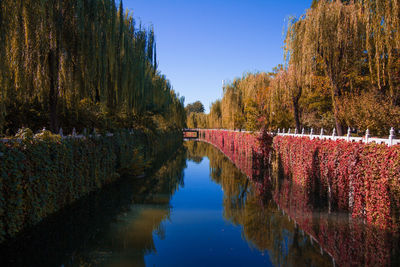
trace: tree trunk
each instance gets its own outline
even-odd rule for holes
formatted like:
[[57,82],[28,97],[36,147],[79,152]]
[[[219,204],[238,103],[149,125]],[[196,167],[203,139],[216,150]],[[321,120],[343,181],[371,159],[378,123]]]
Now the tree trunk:
[[107,101],[107,105],[111,114],[114,114],[115,103],[114,102],[114,83],[113,85],[112,80],[111,71],[110,62],[108,62],[108,73],[107,78],[108,76],[107,83]]
[[343,136],[344,134],[343,128],[343,124],[340,121],[338,117],[338,109],[336,104],[334,104],[334,110],[335,122],[337,134],[339,136]]
[[340,122],[339,113],[338,100],[341,95],[342,92],[341,91],[339,88],[338,83],[337,84],[336,79],[334,79],[332,74],[329,74],[332,88],[332,100],[334,115],[335,119],[336,131],[337,135],[340,136],[344,135],[343,129],[343,125],[341,121]]
[[296,125],[297,132],[300,133],[301,131],[300,114],[299,106],[299,102],[302,92],[302,87],[299,87],[297,93],[297,94],[292,96],[292,101],[294,113],[294,117]]
[[297,132],[300,133],[301,129],[300,118],[299,119],[299,114],[298,99],[295,97],[293,97],[292,100],[293,100],[294,116],[295,121],[296,125]]
[[49,81],[50,85],[49,92],[49,104],[50,124],[50,128],[53,132],[57,132],[58,121],[57,118],[57,112],[58,90],[58,76],[57,78],[58,70],[58,58],[56,50],[58,48],[51,48],[48,55],[49,75]]
[[[60,52],[62,25],[61,1],[51,0],[49,9],[50,8],[54,9],[52,13],[54,24],[54,29],[51,29],[49,33],[50,47],[48,55],[49,77],[49,106],[50,128],[55,134],[58,130],[58,122],[57,111],[59,88],[59,81],[58,77],[59,69]],[[55,40],[53,44],[51,40]]]

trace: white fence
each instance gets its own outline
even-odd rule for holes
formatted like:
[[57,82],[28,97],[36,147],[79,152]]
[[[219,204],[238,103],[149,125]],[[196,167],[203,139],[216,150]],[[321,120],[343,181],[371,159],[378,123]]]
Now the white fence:
[[320,134],[314,134],[313,130],[312,128],[309,134],[304,134],[304,127],[301,134],[297,133],[296,129],[293,134],[289,128],[287,134],[284,128],[281,133],[279,128],[276,134],[280,136],[308,137],[311,139],[317,138],[321,139],[336,140],[344,140],[348,142],[355,142],[370,143],[385,144],[389,146],[400,144],[400,139],[395,139],[394,130],[393,128],[390,129],[388,138],[381,138],[371,137],[368,129],[363,137],[351,137],[351,129],[349,128],[346,136],[337,136],[334,128],[332,134],[333,135],[324,135],[324,131],[325,130],[321,129]]
[[[390,129],[388,138],[378,138],[370,136],[369,130],[368,129],[363,137],[351,137],[351,130],[349,127],[348,130],[347,135],[343,136],[336,136],[336,131],[334,128],[331,135],[324,135],[324,129],[321,129],[320,134],[315,134],[312,128],[309,134],[305,134],[304,128],[302,129],[302,133],[298,133],[296,128],[292,133],[290,127],[287,132],[283,128],[282,132],[279,128],[277,132],[270,132],[270,134],[275,135],[282,136],[305,137],[309,137],[310,139],[314,139],[319,138],[317,139],[338,140],[344,140],[348,142],[355,142],[370,143],[385,144],[389,146],[394,146],[392,145],[400,144],[400,139],[395,139],[395,132],[393,128]],[[222,129],[191,129],[194,130],[220,130],[234,132],[240,132],[236,130]],[[250,133],[252,132],[246,131],[239,131],[242,132]]]

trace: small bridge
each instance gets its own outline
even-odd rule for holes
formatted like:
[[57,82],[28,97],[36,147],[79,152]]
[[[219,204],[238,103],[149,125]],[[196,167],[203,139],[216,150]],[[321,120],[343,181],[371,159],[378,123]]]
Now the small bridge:
[[199,137],[199,131],[196,129],[183,129],[183,137],[186,139],[198,139]]

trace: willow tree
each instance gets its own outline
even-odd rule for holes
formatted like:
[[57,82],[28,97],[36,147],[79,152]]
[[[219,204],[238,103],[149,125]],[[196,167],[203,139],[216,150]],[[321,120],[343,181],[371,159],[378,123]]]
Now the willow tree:
[[370,73],[374,82],[381,91],[389,96],[392,104],[400,105],[400,88],[395,80],[400,72],[400,66],[399,62],[400,52],[400,0],[373,0],[363,1],[359,0],[364,10],[364,17],[366,25],[366,44],[365,48],[368,53]]
[[236,79],[233,83],[226,85],[223,91],[223,97],[221,101],[222,125],[224,128],[233,129],[241,129],[244,125],[244,112],[243,97],[243,93],[240,89],[239,84],[240,86],[240,79]]
[[298,69],[298,67],[294,64],[290,64],[288,69],[282,70],[280,75],[275,78],[281,80],[276,84],[280,84],[282,89],[284,90],[283,95],[291,105],[293,116],[295,123],[295,127],[299,133],[301,128],[300,113],[300,107],[299,102],[302,95],[303,89],[305,85],[303,77],[304,77]]
[[288,101],[287,86],[287,71],[283,69],[277,69],[271,82],[271,87],[268,93],[267,98],[269,99],[268,104],[268,111],[269,111],[267,119],[272,129],[281,128],[286,128],[291,127],[293,120],[293,113],[290,113],[290,102]]
[[[0,60],[0,133],[2,132],[4,123],[5,113],[5,105],[4,101],[5,95],[3,81],[4,69],[4,64],[2,60]],[[3,9],[3,4],[2,0],[0,0],[0,58],[4,58],[4,49],[3,34],[4,28],[3,30],[4,25],[3,20],[3,13],[2,15]]]
[[210,112],[207,117],[207,127],[210,128],[221,128],[222,126],[222,113],[221,100],[216,100],[216,101],[212,103],[210,108]]
[[[160,115],[172,125],[183,125],[185,119],[182,100],[173,91],[167,79],[157,71],[155,48],[155,39],[153,27],[146,30],[140,26],[136,28],[135,21],[128,11],[124,12],[121,0],[118,9],[114,0],[79,0],[69,1],[47,0],[42,1],[32,0],[0,0],[0,114],[6,106],[8,127],[16,129],[23,124],[37,128],[48,125],[55,132],[60,122],[69,128],[76,127],[108,127],[123,120],[123,127],[131,127],[135,118],[139,120],[142,116]],[[79,125],[84,121],[91,125]]]
[[363,10],[360,4],[351,2],[349,3],[343,3],[337,0],[333,1],[327,1],[323,0],[315,4],[313,8],[307,10],[306,14],[295,21],[289,24],[286,39],[286,52],[290,54],[290,62],[299,68],[299,72],[305,75],[305,78],[311,79],[314,72],[319,68],[323,69],[331,84],[331,93],[336,127],[339,135],[343,135],[343,123],[339,116],[339,102],[350,79],[347,75],[352,72],[358,72],[357,68],[360,66],[360,62],[364,59],[364,52],[363,48],[366,40],[365,26],[363,18]]

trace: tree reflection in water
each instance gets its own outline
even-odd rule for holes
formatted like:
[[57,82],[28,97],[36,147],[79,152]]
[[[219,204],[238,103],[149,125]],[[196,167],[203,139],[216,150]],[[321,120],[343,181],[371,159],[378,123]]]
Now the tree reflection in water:
[[307,189],[291,182],[279,173],[279,162],[274,161],[274,168],[260,166],[264,160],[243,158],[246,153],[234,153],[234,160],[246,169],[246,173],[251,175],[249,180],[227,157],[211,145],[201,142],[187,141],[182,149],[153,175],[139,180],[127,178],[76,203],[71,207],[50,218],[2,248],[2,262],[7,266],[99,266],[145,266],[145,255],[156,252],[154,233],[162,240],[165,235],[165,221],[170,217],[171,211],[170,201],[173,194],[184,184],[183,171],[186,167],[186,159],[199,163],[205,157],[209,157],[211,179],[222,187],[224,193],[223,200],[223,216],[226,221],[241,228],[242,237],[251,248],[267,254],[274,265],[285,266],[325,266],[335,264],[342,266],[355,265],[378,266],[386,265],[399,266],[399,238],[394,234],[370,227],[352,219],[347,213],[330,212],[317,196],[311,195]]
[[[319,266],[333,263],[342,266],[356,265],[373,266],[400,266],[400,240],[398,234],[373,227],[351,218],[348,213],[340,212],[333,212],[324,204],[326,200],[309,192],[306,187],[293,183],[282,174],[278,161],[273,161],[273,171],[261,173],[261,176],[247,177],[241,174],[237,168],[233,167],[233,163],[218,150],[205,143],[197,143],[192,142],[186,142],[189,155],[196,155],[200,154],[209,158],[212,171],[212,179],[221,185],[224,191],[224,217],[235,225],[241,225],[243,237],[250,245],[261,251],[268,251],[272,262],[277,265],[292,266]],[[260,168],[258,161],[250,159],[236,159],[235,162],[247,160],[253,161],[253,168]]]
[[148,253],[155,251],[153,233],[157,234],[162,238],[164,234],[162,221],[168,218],[170,213],[169,199],[183,183],[183,171],[186,166],[186,156],[185,151],[182,147],[169,161],[161,160],[153,165],[163,165],[157,172],[144,179],[136,179],[132,177],[126,177],[98,192],[92,194],[69,207],[48,218],[32,229],[26,231],[14,240],[1,246],[2,266],[96,266],[100,265],[123,266],[145,266],[144,256]]
[[272,194],[264,194],[260,195],[260,191],[255,189],[254,183],[252,182],[236,168],[230,160],[215,148],[208,144],[194,141],[188,141],[184,143],[187,148],[188,158],[195,156],[208,157],[210,161],[211,175],[213,180],[222,186],[224,193],[223,206],[224,204],[224,218],[234,224],[242,227],[242,236],[250,246],[263,252],[268,253],[273,264],[281,266],[325,266],[333,263],[330,256],[325,253],[321,253],[320,249],[317,243],[311,243],[307,235],[302,235],[301,232],[290,219],[279,211],[277,206],[272,198]]

